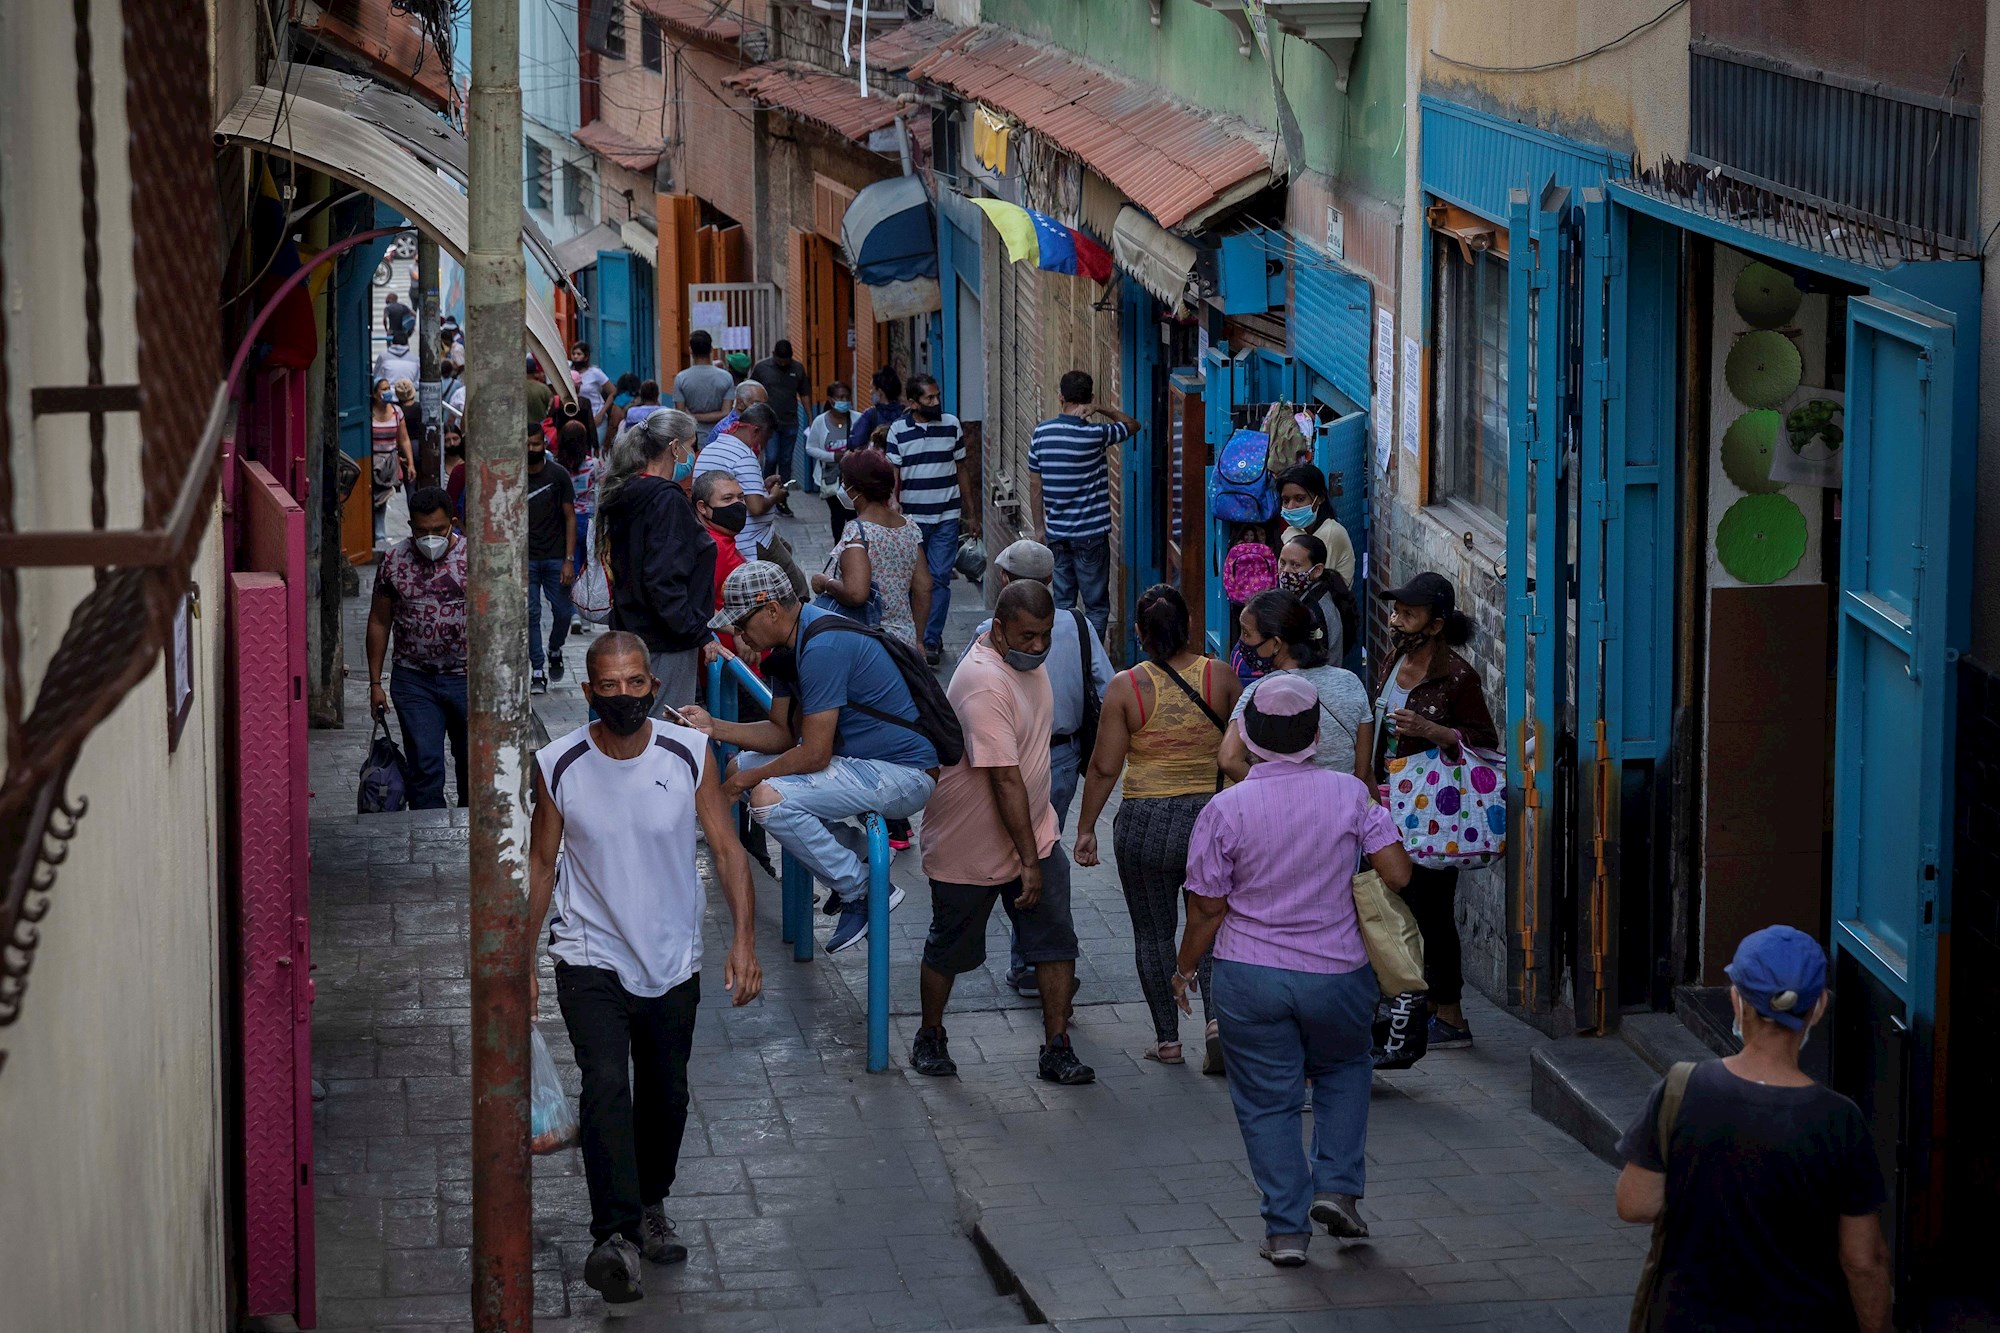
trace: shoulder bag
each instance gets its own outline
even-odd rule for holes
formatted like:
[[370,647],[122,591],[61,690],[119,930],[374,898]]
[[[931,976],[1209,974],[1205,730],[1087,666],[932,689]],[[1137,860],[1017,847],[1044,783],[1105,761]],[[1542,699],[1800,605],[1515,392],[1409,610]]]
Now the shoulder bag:
[[[1666,1228],[1666,1212],[1665,1207],[1654,1220],[1649,1250],[1643,1265],[1628,1323],[1628,1333],[1650,1333],[1653,1306],[1658,1297],[1662,1275]],[[1672,1131],[1677,1121],[1690,1076],[1696,1067],[1694,1062],[1676,1062],[1666,1076],[1656,1129],[1663,1168],[1668,1164]]]
[[1437,870],[1484,866],[1505,854],[1507,819],[1505,796],[1506,761],[1503,754],[1461,743],[1459,760],[1447,760],[1441,747],[1386,760],[1388,809],[1403,843],[1416,864]]
[[870,560],[870,579],[868,595],[864,603],[857,607],[843,601],[832,591],[822,592],[814,596],[810,604],[818,609],[840,615],[868,626],[879,626],[882,619],[882,603],[879,587],[873,579],[872,551],[868,545],[865,528],[859,520],[852,520],[840,543],[836,545],[822,573],[831,576],[844,551],[858,540]]

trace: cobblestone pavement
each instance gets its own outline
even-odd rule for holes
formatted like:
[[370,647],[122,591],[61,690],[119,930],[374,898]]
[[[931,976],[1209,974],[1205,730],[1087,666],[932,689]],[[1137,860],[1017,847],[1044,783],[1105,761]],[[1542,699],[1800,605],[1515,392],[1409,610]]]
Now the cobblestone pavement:
[[[1039,1010],[1003,986],[1005,932],[996,913],[986,970],[961,979],[947,1020],[961,1077],[929,1080],[900,1070],[916,1025],[916,962],[928,916],[918,854],[899,856],[894,878],[912,893],[892,922],[892,1073],[864,1073],[865,950],[795,965],[778,939],[777,886],[757,874],[765,997],[740,1011],[712,993],[702,1010],[690,1073],[695,1105],[671,1206],[693,1255],[685,1269],[648,1269],[648,1298],[621,1329],[751,1330],[1005,1327],[1038,1320],[1065,1330],[1404,1330],[1414,1314],[1427,1328],[1621,1329],[1647,1233],[1615,1222],[1611,1171],[1529,1111],[1527,1052],[1541,1036],[1473,996],[1467,1004],[1480,1044],[1377,1079],[1368,1146],[1368,1244],[1342,1246],[1320,1236],[1306,1268],[1279,1272],[1256,1258],[1257,1201],[1222,1081],[1138,1058],[1152,1031],[1132,971],[1129,926],[1113,869],[1078,869],[1073,887],[1083,958],[1075,1040],[1100,1077],[1093,1087],[1057,1088],[1035,1079]],[[461,811],[354,817],[352,773],[367,745],[358,601],[349,605],[349,729],[313,734],[314,824],[315,1069],[329,1091],[315,1114],[322,1325],[329,1328],[465,1328],[470,1231],[465,830]],[[577,1153],[537,1160],[535,1198],[537,1330],[582,1333],[606,1317],[580,1278],[589,1212]],[[582,721],[581,697],[560,686],[536,705],[551,735]],[[575,1078],[545,959],[542,1029],[573,1087]],[[825,546],[817,502],[801,498],[790,534],[807,561]],[[962,582],[947,643],[962,645],[979,611]],[[721,953],[726,909],[711,909],[709,950]]]

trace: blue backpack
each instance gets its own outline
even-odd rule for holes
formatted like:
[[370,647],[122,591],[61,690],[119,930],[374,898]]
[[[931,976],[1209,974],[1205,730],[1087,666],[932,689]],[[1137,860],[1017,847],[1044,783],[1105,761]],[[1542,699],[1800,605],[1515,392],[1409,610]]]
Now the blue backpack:
[[1225,444],[1218,458],[1213,512],[1216,518],[1233,523],[1260,523],[1268,521],[1276,512],[1278,503],[1277,488],[1267,469],[1269,439],[1265,432],[1239,428]]
[[360,769],[356,811],[361,814],[385,813],[403,810],[407,807],[407,765],[401,750],[390,737],[385,721],[377,721],[372,746]]

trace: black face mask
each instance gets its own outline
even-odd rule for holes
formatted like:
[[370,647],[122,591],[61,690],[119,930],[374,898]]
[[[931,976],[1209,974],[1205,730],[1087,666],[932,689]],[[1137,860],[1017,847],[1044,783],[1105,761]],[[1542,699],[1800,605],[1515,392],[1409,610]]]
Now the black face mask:
[[914,414],[917,418],[928,421],[936,421],[940,419],[943,413],[942,404],[932,405],[920,405],[914,409]]
[[612,733],[619,736],[629,736],[637,732],[645,723],[656,696],[650,692],[642,697],[627,694],[609,695],[592,695],[591,699],[599,718]]
[[541,467],[545,464],[547,456],[546,450],[532,450],[527,453],[527,462],[530,469],[536,469]]
[[747,523],[748,515],[747,502],[740,500],[731,504],[710,508],[710,522],[716,527],[732,534],[741,532]]
[[1392,630],[1392,648],[1395,655],[1404,656],[1421,649],[1431,636],[1424,631],[1410,632]]

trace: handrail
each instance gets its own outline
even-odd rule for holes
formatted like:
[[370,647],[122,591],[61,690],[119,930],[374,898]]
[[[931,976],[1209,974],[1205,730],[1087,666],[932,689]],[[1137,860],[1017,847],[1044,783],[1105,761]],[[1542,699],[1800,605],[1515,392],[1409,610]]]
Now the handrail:
[[[884,820],[873,810],[864,816],[869,866],[868,913],[867,1069],[873,1074],[888,1069],[888,1003],[889,969],[888,931],[891,851]],[[784,942],[792,944],[794,961],[810,961],[814,955],[812,876],[788,850],[781,855],[781,929]],[[733,655],[725,655],[707,664],[706,696],[710,715],[729,722],[737,719],[739,695],[747,697],[768,713],[774,700],[770,688]],[[725,690],[725,675],[738,689]]]

